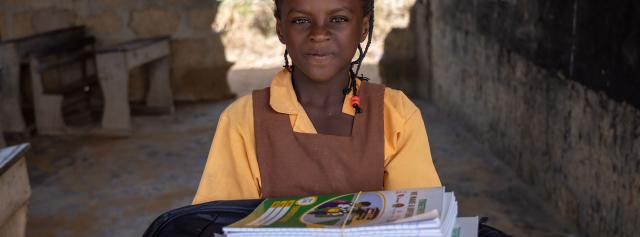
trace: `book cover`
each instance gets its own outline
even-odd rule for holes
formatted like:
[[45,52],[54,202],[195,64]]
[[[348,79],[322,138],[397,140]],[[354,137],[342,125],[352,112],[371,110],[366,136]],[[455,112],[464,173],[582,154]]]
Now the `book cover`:
[[444,205],[443,200],[445,188],[419,189],[356,193],[340,195],[325,195],[302,197],[267,199],[252,213],[246,218],[224,229],[225,231],[244,230],[255,228],[300,228],[333,229],[397,224],[421,221],[421,228],[438,228]]

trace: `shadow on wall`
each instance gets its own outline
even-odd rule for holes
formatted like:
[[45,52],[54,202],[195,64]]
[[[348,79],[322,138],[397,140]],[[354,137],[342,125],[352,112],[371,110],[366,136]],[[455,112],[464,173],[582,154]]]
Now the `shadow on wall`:
[[[421,12],[412,18],[428,22],[411,29],[412,33],[403,32],[389,38],[390,42],[403,38],[416,40],[416,45],[400,45],[397,51],[407,54],[389,55],[389,62],[397,61],[410,64],[412,58],[420,58],[414,65],[391,65],[381,63],[381,71],[385,80],[396,71],[414,72],[413,67],[429,73],[411,81],[413,74],[400,79],[400,84],[410,88],[429,88],[415,94],[430,98],[439,106],[462,121],[523,179],[530,184],[565,216],[572,220],[585,236],[636,236],[640,228],[640,220],[636,217],[640,210],[640,100],[640,43],[640,2],[632,0],[617,1],[613,3],[590,0],[557,1],[549,0],[518,0],[508,1],[480,0],[471,2],[463,0],[421,0]],[[386,47],[385,52],[395,53],[396,49]],[[430,37],[420,37],[426,31]]]
[[404,28],[393,28],[389,33],[384,40],[384,45],[383,54],[379,63],[379,73],[384,84],[392,88],[402,90],[407,96],[428,98],[429,94],[431,77],[430,68],[430,46],[430,32],[429,28],[424,29],[420,27],[428,27],[426,21],[429,13],[425,9],[425,1],[417,0],[410,10],[411,13],[408,27]]
[[[219,1],[204,0],[182,1],[165,0],[155,1],[134,0],[130,1],[112,0],[80,1],[55,0],[51,1],[0,1],[0,36],[4,39],[21,37],[76,25],[86,25],[92,35],[96,36],[99,45],[106,45],[141,38],[166,35],[172,36],[171,48],[172,60],[171,80],[175,99],[179,101],[214,100],[223,99],[232,96],[226,82],[226,74],[232,64],[226,60],[224,48],[219,34],[212,30],[211,25],[218,11]],[[132,72],[130,83],[130,100],[135,101],[142,100],[148,85],[144,80],[146,71],[141,70]]]

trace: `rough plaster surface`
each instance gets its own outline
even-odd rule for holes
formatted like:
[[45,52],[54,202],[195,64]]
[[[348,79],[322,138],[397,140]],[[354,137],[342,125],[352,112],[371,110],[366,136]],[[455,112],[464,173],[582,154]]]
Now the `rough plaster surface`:
[[5,28],[6,28],[5,25],[5,14],[0,13],[0,40],[3,39],[4,35],[6,35]]
[[32,20],[32,25],[34,32],[43,32],[50,31],[65,27],[69,27],[74,25],[78,18],[77,13],[71,10],[64,9],[50,8],[44,8],[33,11]]
[[[468,5],[466,1],[445,1],[431,0],[430,4],[431,54],[432,63],[418,65],[432,69],[432,88],[428,96],[447,113],[459,119],[503,161],[528,183],[533,185],[537,194],[543,197],[579,228],[582,234],[589,236],[635,236],[640,229],[640,219],[636,218],[640,210],[640,113],[637,107],[610,97],[611,90],[600,93],[581,83],[579,78],[568,78],[565,70],[557,71],[538,62],[543,58],[563,57],[564,53],[554,51],[553,43],[564,44],[565,38],[547,30],[555,28],[546,26],[538,32],[533,15],[541,9],[529,6],[549,7],[548,14],[557,13],[559,18],[571,20],[571,16],[562,15],[567,9],[553,8],[568,4],[548,2],[534,4],[527,1],[478,1]],[[553,17],[546,15],[541,24],[553,24]],[[539,39],[545,39],[538,49],[532,43]],[[564,24],[557,27],[558,32],[566,28]],[[589,58],[583,58],[586,66]],[[551,37],[544,37],[545,32]]]
[[508,1],[482,0],[470,2],[465,0],[450,0],[440,6],[437,11],[443,12],[441,21],[450,27],[462,31],[467,31],[479,34],[494,40],[502,46],[522,56],[531,62],[543,68],[564,74],[566,78],[578,82],[592,90],[605,93],[611,98],[618,101],[624,101],[640,108],[640,98],[636,95],[640,87],[640,82],[635,78],[640,78],[640,40],[640,2],[632,0],[621,0],[614,2],[605,2],[594,0],[573,0],[567,1],[545,0],[512,0]]
[[0,225],[0,236],[5,236],[20,237],[25,236],[27,219],[28,203],[24,203],[19,209],[15,211],[11,217],[5,222]]
[[417,93],[414,83],[419,73],[416,62],[417,58],[414,36],[413,32],[409,29],[404,29],[394,28],[389,33],[385,39],[385,47],[384,54],[379,63],[380,65],[380,75],[384,80],[385,84],[391,87],[402,90],[406,94],[410,96],[415,96]]
[[175,32],[176,32],[180,23],[180,19],[177,13],[168,9],[156,8],[149,8],[145,9],[135,10],[131,12],[131,19],[128,26],[138,35],[145,37],[149,37],[163,35],[170,35]]
[[124,20],[114,11],[105,11],[85,18],[79,23],[87,26],[88,28],[92,29],[92,33],[98,38],[104,38],[109,37],[109,35],[121,33],[124,29]]
[[[21,159],[14,164],[4,173],[0,175],[0,226],[11,222],[15,222],[14,218],[18,218],[20,216],[15,214],[28,202],[31,193],[27,171],[27,167],[25,159]],[[12,229],[16,229],[13,226]]]
[[385,84],[390,87],[402,90],[407,95],[424,99],[429,98],[431,91],[431,77],[430,66],[424,65],[431,65],[431,58],[430,47],[431,33],[428,22],[431,13],[427,6],[427,1],[421,0],[417,0],[410,10],[410,20],[407,28],[393,28],[389,33],[384,40],[384,50],[383,55],[379,62],[379,73]]
[[219,37],[211,37],[210,38],[194,39],[178,39],[173,41],[171,45],[173,66],[172,71],[172,87],[176,92],[174,95],[178,101],[192,101],[200,99],[217,100],[222,99],[226,99],[232,96],[227,81],[227,73],[233,64],[227,62],[225,58],[210,54],[211,51],[220,52],[224,52],[224,47]]

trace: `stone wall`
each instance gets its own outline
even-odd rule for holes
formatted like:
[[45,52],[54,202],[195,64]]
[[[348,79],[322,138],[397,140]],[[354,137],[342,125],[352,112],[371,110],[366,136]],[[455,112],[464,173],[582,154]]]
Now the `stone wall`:
[[379,66],[379,73],[382,78],[385,78],[384,83],[390,87],[401,90],[406,94],[410,96],[416,96],[417,94],[416,88],[414,82],[418,76],[417,63],[416,65],[417,56],[415,48],[415,38],[411,29],[393,28],[384,40],[384,56],[380,59]]
[[423,59],[414,67],[426,69],[429,74],[414,81],[420,96],[432,99],[436,104],[461,121],[493,150],[496,154],[564,215],[574,222],[585,236],[637,236],[640,226],[640,140],[640,49],[640,4],[634,0],[603,3],[598,1],[510,0],[422,0],[415,5],[424,9],[413,19],[424,19],[414,29],[416,39],[426,31],[430,37],[417,40],[416,50],[427,45],[429,50],[417,50]]
[[[431,86],[431,66],[423,66],[426,65],[431,65],[431,35],[430,24],[427,24],[431,14],[424,1],[417,0],[410,10],[410,21],[407,28],[393,28],[389,33],[384,40],[384,51],[379,63],[379,73],[385,85],[402,91],[409,96],[413,97],[417,97],[430,94]],[[421,42],[419,45],[415,42]]]
[[[178,101],[212,100],[231,97],[226,80],[226,74],[231,65],[225,58],[224,47],[218,34],[212,31],[211,24],[215,18],[219,2],[214,0],[160,0],[156,1],[138,0],[51,0],[47,1],[33,0],[2,0],[0,4],[0,39],[16,38],[75,25],[86,25],[92,34],[97,37],[99,46],[140,38],[164,35],[172,35],[172,70],[171,75],[174,97]],[[132,100],[142,100],[146,84],[143,80],[145,72],[141,70],[132,73],[130,96]]]

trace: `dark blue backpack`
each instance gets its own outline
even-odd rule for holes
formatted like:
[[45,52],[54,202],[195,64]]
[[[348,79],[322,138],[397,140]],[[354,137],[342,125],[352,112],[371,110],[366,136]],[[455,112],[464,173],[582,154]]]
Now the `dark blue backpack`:
[[[247,216],[260,204],[262,200],[240,200],[238,201],[217,201],[184,207],[167,212],[156,218],[143,235],[143,237],[212,237],[216,234],[223,234],[222,228],[242,219]],[[486,224],[489,218],[481,218],[479,225],[479,237],[511,237],[501,231]]]
[[240,201],[217,201],[184,207],[167,212],[156,218],[143,235],[143,237],[213,237],[215,233],[222,234],[222,227],[229,225],[247,216],[260,204],[262,200],[242,200]]

